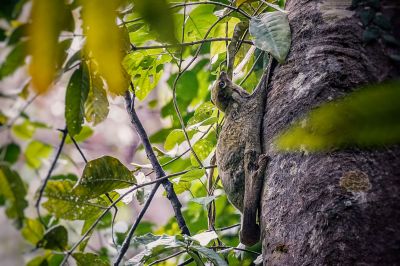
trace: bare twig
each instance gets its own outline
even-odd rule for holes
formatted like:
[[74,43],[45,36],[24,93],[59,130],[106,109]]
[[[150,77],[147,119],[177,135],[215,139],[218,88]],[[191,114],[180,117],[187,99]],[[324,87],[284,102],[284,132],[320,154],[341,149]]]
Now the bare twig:
[[246,249],[242,248],[235,247],[223,246],[213,246],[209,248],[216,249],[230,249],[234,250],[247,252],[255,255],[261,255],[261,253]]
[[149,264],[149,266],[154,265],[155,265],[162,262],[172,258],[180,255],[186,252],[186,250],[182,250],[182,251],[177,252],[166,257],[156,260]]
[[[181,211],[182,206],[173,188],[172,184],[169,180],[165,179],[160,183],[156,183],[151,192],[142,209],[128,233],[123,243],[116,259],[113,265],[119,265],[129,246],[134,233],[143,216],[150,204],[160,184],[162,184],[167,193],[167,197],[170,201],[175,213],[176,218],[179,226],[183,234],[190,235],[190,232],[187,226]],[[147,156],[151,163],[156,174],[156,178],[160,179],[166,176],[164,171],[156,157],[152,148],[146,132],[138,117],[134,108],[134,100],[131,96],[128,90],[125,95],[126,107],[131,119],[131,122],[135,128],[142,142],[146,152]],[[133,85],[131,84],[131,85],[133,89]]]
[[[136,190],[146,186],[152,185],[156,184],[153,190],[157,190],[156,187],[158,188],[161,183],[169,179],[170,178],[179,176],[192,170],[194,169],[189,169],[191,170],[187,170],[180,172],[168,175],[165,176],[158,179],[137,185],[123,194],[111,204],[107,207],[106,207],[101,215],[97,218],[86,232],[68,251],[64,253],[66,255],[60,265],[65,265],[69,257],[74,251],[82,242],[96,226],[105,215],[124,198]],[[214,166],[208,166],[211,167],[216,167]],[[151,194],[151,192],[149,197],[150,199]]]
[[[142,50],[157,49],[164,48],[183,47],[210,42],[222,41],[226,41],[227,42],[232,40],[232,38],[226,37],[220,37],[218,38],[211,38],[205,39],[189,42],[184,42],[176,44],[153,45],[145,46],[138,46],[132,45],[132,49],[133,51]],[[255,44],[250,40],[243,40],[243,42],[251,45]]]
[[62,138],[59,145],[56,153],[52,163],[46,176],[40,188],[38,198],[36,202],[35,206],[39,220],[44,226],[47,230],[47,226],[46,224],[43,220],[41,216],[40,209],[40,203],[44,193],[45,188],[50,178],[60,156],[62,150],[65,143],[66,137],[68,133],[67,127],[65,126],[64,130],[60,130],[62,133]]
[[261,52],[257,57],[250,69],[246,75],[241,81],[239,84],[240,87],[249,77],[253,71],[258,62],[262,55],[263,57],[264,53],[265,52]]
[[18,115],[13,118],[7,125],[5,125],[3,129],[12,127],[13,125],[18,119],[25,110],[37,99],[40,94],[35,94],[31,99],[26,102],[26,103],[21,109],[18,113]]

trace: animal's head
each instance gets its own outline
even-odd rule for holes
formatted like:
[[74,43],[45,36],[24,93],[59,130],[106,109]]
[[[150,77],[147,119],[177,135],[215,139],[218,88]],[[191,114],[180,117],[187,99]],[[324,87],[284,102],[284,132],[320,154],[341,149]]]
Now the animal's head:
[[212,93],[211,95],[212,101],[217,107],[219,109],[224,112],[226,109],[228,105],[231,100],[232,92],[232,82],[228,77],[227,73],[223,71],[222,70],[219,77],[216,81],[212,89]]

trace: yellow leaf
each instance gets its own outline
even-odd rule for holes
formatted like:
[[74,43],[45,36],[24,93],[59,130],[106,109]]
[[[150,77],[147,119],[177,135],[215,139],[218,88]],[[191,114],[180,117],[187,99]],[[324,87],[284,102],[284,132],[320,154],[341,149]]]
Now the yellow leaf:
[[31,15],[32,21],[29,31],[30,36],[29,51],[32,56],[32,59],[29,67],[29,71],[32,78],[32,83],[35,90],[39,93],[47,92],[55,76],[57,68],[58,42],[58,38],[62,28],[65,10],[63,10],[65,6],[63,0],[34,0],[33,2]]
[[118,6],[118,1],[103,1],[85,0],[83,3],[83,19],[84,31],[87,37],[86,42],[86,52],[91,59],[97,64],[97,69],[99,73],[106,81],[110,92],[114,94],[120,95],[124,94],[128,87],[129,83],[129,78],[121,64],[127,50],[126,43],[123,32],[116,24],[116,10]]

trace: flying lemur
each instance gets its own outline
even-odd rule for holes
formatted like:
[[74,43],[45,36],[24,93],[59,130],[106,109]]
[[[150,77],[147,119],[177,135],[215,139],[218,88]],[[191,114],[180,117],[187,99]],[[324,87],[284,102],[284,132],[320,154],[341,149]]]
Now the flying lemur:
[[226,72],[221,72],[219,78],[212,89],[211,97],[213,102],[219,110],[225,113],[225,120],[219,135],[216,152],[216,156],[219,175],[229,200],[242,214],[241,223],[240,241],[247,246],[253,245],[259,241],[260,237],[260,230],[257,220],[260,207],[260,201],[265,169],[268,162],[268,157],[262,153],[262,143],[261,138],[262,122],[267,95],[266,88],[266,80],[270,74],[268,72],[251,95],[245,90],[231,81]]

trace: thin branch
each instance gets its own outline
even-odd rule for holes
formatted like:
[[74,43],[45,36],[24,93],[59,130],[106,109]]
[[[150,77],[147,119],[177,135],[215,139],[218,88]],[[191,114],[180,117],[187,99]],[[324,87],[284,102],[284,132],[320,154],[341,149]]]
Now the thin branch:
[[[97,218],[86,232],[65,254],[66,255],[60,265],[64,265],[67,261],[69,257],[74,251],[82,242],[96,226],[105,215],[124,198],[136,190],[146,186],[152,185],[156,184],[152,191],[154,190],[156,191],[161,183],[167,181],[169,178],[176,177],[183,174],[188,172],[192,170],[188,170],[177,173],[176,173],[169,175],[165,175],[165,176],[158,179],[137,185],[123,194],[111,204],[107,207],[106,207],[101,215]],[[155,196],[150,193],[149,198]],[[140,217],[138,216],[137,220]],[[214,167],[216,166],[211,166]]]
[[[188,144],[191,151],[199,165],[202,166],[202,162],[201,161],[198,157],[193,148],[191,145],[190,140],[186,131],[186,128],[183,119],[176,101],[176,85],[178,81],[182,74],[183,73],[187,70],[196,59],[198,56],[204,43],[201,43],[190,62],[187,64],[185,68],[181,69],[181,63],[180,65],[178,74],[174,82],[173,89],[173,101],[174,107],[178,117],[182,129],[184,133],[185,138]],[[231,11],[226,14],[218,19],[217,21],[212,24],[205,34],[204,38],[205,40],[210,33],[213,28],[224,18],[233,12]]]
[[18,115],[13,118],[4,128],[9,128],[13,126],[13,125],[25,110],[37,99],[40,94],[35,94],[31,99],[26,102],[26,103],[21,109],[18,113]]
[[230,249],[234,250],[247,252],[258,256],[259,255],[261,255],[261,253],[246,249],[242,248],[233,247],[225,246],[213,246],[209,248],[216,249]]
[[65,143],[66,137],[68,133],[67,127],[65,126],[64,130],[60,130],[62,133],[62,138],[59,145],[53,161],[46,176],[40,189],[39,192],[38,198],[35,205],[36,210],[40,221],[44,226],[47,230],[47,226],[46,224],[43,220],[41,216],[40,209],[40,203],[44,193],[45,188],[50,178],[60,156],[62,150]]
[[[182,234],[190,235],[190,232],[187,226],[181,211],[182,206],[173,188],[172,184],[169,180],[165,179],[161,183],[157,183],[153,188],[141,211],[129,231],[122,245],[118,255],[113,265],[119,265],[129,246],[134,233],[143,216],[150,204],[160,184],[162,184],[167,194],[167,198],[169,199],[174,210],[178,225],[182,232]],[[153,166],[156,176],[157,181],[166,176],[166,175],[157,158],[152,148],[146,132],[136,113],[134,106],[134,98],[132,98],[128,90],[125,94],[126,107],[127,111],[131,118],[131,122],[135,128],[143,144],[148,158]],[[131,83],[132,88],[133,90],[133,86]]]
[[155,265],[162,262],[167,260],[178,256],[186,252],[186,250],[182,250],[182,251],[177,252],[166,257],[156,260],[149,264],[149,266],[154,265]]
[[213,231],[219,232],[231,229],[237,227],[238,227],[242,224],[239,223],[237,224],[236,224],[229,226],[221,228],[217,228]]
[[[150,46],[138,46],[132,45],[132,50],[135,51],[140,50],[157,49],[164,48],[183,47],[190,46],[203,43],[221,41],[225,41],[227,42],[232,40],[232,38],[226,37],[220,37],[216,38],[211,38],[205,39],[189,42],[184,42],[176,44],[152,45],[154,46],[148,45]],[[250,40],[245,40],[243,42],[251,45],[255,44]]]
[[261,52],[258,56],[254,62],[252,66],[246,75],[241,81],[239,84],[240,87],[249,77],[253,71],[258,62],[262,55],[263,57],[264,53],[265,52]]

